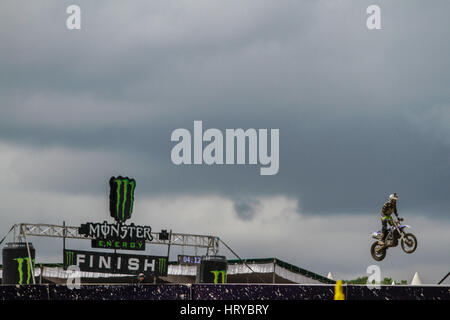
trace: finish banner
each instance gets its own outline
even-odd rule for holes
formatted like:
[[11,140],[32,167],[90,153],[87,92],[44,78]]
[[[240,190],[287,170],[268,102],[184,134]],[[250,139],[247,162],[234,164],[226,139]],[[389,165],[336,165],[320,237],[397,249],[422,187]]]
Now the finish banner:
[[64,264],[63,266],[65,270],[72,265],[78,266],[81,271],[91,272],[110,273],[130,274],[132,275],[141,273],[159,276],[167,276],[168,265],[167,257],[163,256],[152,256],[110,253],[100,252],[82,251],[66,249],[65,248],[63,260]]

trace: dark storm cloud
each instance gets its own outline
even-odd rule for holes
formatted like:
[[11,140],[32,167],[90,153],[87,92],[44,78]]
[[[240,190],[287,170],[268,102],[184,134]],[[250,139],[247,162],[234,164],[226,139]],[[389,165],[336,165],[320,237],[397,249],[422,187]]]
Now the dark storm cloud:
[[[147,194],[221,194],[236,199],[235,209],[245,217],[251,217],[240,197],[281,194],[297,198],[303,211],[311,214],[378,212],[388,193],[399,192],[399,208],[415,213],[446,217],[448,213],[450,174],[450,132],[442,119],[450,119],[450,96],[449,27],[449,1],[436,1],[432,7],[421,1],[380,1],[383,31],[368,31],[365,24],[367,1],[254,1],[138,2],[125,6],[119,2],[78,2],[82,9],[82,31],[67,31],[64,26],[68,2],[49,2],[42,6],[22,1],[3,1],[1,5],[0,38],[3,53],[0,57],[0,141],[42,149],[52,147],[106,153],[86,162],[61,164],[59,159],[46,159],[45,180],[39,171],[20,169],[36,179],[27,182],[28,187],[47,188],[54,192],[99,193],[98,181],[107,180],[107,175],[125,171],[137,177],[140,192]],[[176,127],[192,130],[193,120],[203,120],[204,128],[280,128],[280,172],[274,176],[259,176],[259,166],[174,166],[170,159],[170,134]],[[86,178],[66,177],[72,167],[79,165],[77,174]]]
[[246,220],[250,220],[253,218],[261,204],[257,199],[245,198],[239,198],[234,201],[233,206],[234,209],[240,219]]

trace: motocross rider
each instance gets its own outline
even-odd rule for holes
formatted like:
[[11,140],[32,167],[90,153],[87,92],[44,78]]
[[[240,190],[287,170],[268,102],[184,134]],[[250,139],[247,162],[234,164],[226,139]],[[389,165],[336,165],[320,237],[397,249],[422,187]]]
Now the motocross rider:
[[395,193],[390,195],[388,200],[383,206],[381,211],[382,229],[382,238],[379,242],[379,244],[384,246],[385,245],[385,241],[387,234],[387,226],[388,222],[392,227],[393,223],[391,214],[394,213],[396,216],[398,220],[399,218],[397,211],[397,207],[396,205],[398,198],[397,193]]

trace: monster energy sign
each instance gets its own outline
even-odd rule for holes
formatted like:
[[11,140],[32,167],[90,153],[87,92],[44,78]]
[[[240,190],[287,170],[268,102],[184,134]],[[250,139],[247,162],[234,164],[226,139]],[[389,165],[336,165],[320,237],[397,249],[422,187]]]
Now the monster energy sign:
[[111,177],[109,182],[110,188],[110,215],[119,223],[124,223],[128,219],[130,219],[132,214],[133,208],[134,196],[134,192],[136,185],[135,180],[127,177],[120,177]]
[[137,274],[142,273],[160,276],[167,276],[168,265],[167,263],[168,259],[164,256],[152,256],[140,255],[120,254],[72,250],[66,249],[64,252],[64,269],[66,270],[68,266],[75,265],[79,267],[80,271],[93,272],[115,273],[126,274]]
[[145,240],[152,241],[153,237],[151,234],[151,227],[147,226],[135,226],[134,224],[128,225],[117,223],[119,224],[110,224],[105,221],[102,223],[95,223],[89,222],[80,226],[79,233],[87,236],[93,238],[92,243],[93,248],[125,249],[130,250],[145,250]]
[[110,191],[109,201],[110,215],[115,219],[116,223],[112,224],[105,221],[102,223],[95,223],[89,222],[80,226],[79,233],[89,237],[93,240],[91,244],[93,248],[119,249],[132,250],[145,250],[145,242],[154,240],[151,234],[151,227],[145,226],[126,225],[125,221],[131,218],[134,200],[134,193],[136,185],[136,181],[127,177],[117,176],[119,177],[111,177],[109,181]]

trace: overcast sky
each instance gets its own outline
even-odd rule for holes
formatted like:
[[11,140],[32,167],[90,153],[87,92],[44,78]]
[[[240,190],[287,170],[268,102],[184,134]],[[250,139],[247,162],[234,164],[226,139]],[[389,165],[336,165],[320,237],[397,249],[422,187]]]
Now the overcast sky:
[[[324,275],[331,271],[336,277],[347,278],[365,275],[367,266],[375,263],[370,256],[370,232],[380,228],[379,212],[389,193],[399,193],[398,209],[420,241],[416,254],[407,255],[398,248],[389,250],[386,260],[379,264],[384,275],[410,281],[415,271],[428,283],[437,283],[450,269],[450,187],[450,34],[450,1],[391,1],[209,0],[81,1],[45,1],[3,0],[0,4],[0,165],[1,237],[14,223],[29,222],[77,224],[107,219],[108,178],[113,175],[127,175],[137,180],[134,221],[153,226],[156,231],[165,228],[180,232],[218,235],[242,256],[248,258],[275,257]],[[193,131],[193,120],[203,120],[203,128],[276,128],[280,130],[280,169],[276,176],[260,176],[259,165],[209,166],[175,166],[171,161],[171,132],[179,127]],[[60,243],[34,239],[38,260],[61,261]],[[380,5],[382,30],[367,30],[366,9],[371,3]],[[81,6],[81,30],[66,29],[66,7],[72,4]]]

